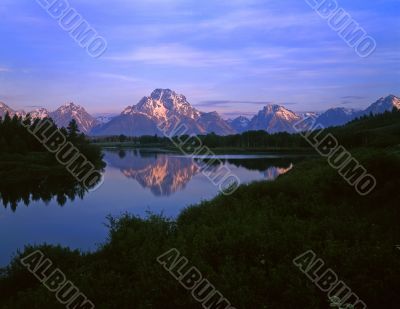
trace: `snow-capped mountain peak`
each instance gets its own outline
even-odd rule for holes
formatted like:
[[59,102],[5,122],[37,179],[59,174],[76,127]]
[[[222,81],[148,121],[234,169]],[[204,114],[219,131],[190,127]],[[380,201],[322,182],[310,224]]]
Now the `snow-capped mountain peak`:
[[177,93],[169,89],[155,89],[150,95],[142,98],[136,105],[130,106],[124,109],[120,116],[116,117],[102,128],[96,128],[94,134],[98,135],[119,134],[138,135],[146,135],[163,134],[156,128],[161,125],[167,131],[173,128],[179,124],[184,124],[188,129],[188,134],[204,134],[208,132],[214,132],[221,135],[231,134],[235,133],[231,126],[216,113],[202,113],[192,106],[187,100],[185,96]]
[[127,107],[123,110],[121,114],[123,115],[127,115],[132,114],[135,112],[134,106],[129,106]]
[[3,116],[7,114],[8,113],[11,117],[15,112],[15,111],[9,107],[9,106],[2,102],[0,102],[0,117],[5,117]]
[[33,119],[41,119],[48,118],[49,116],[49,111],[47,109],[43,108],[38,108],[34,110],[27,113]]
[[0,103],[0,108],[9,108],[5,103],[1,102]]
[[103,115],[98,115],[96,118],[97,122],[102,125],[103,125],[109,122],[115,117],[118,115],[112,114],[105,114]]
[[237,118],[227,120],[227,121],[231,127],[235,129],[238,133],[242,133],[242,132],[246,131],[247,128],[251,120],[246,117],[242,116],[238,116]]
[[253,117],[248,126],[248,130],[265,130],[270,133],[285,132],[294,132],[295,130],[293,126],[297,122],[302,118],[292,111],[289,110],[282,106],[274,104],[268,104],[255,116]]
[[193,119],[198,119],[201,114],[198,110],[191,106],[184,95],[179,94],[169,89],[157,89],[152,92],[150,96],[144,97],[136,106],[132,107],[132,112],[136,112],[143,113],[152,117],[158,120],[167,121],[171,116],[186,117]]
[[271,115],[276,115],[283,119],[290,121],[294,119],[298,119],[299,117],[297,114],[292,111],[289,110],[282,106],[274,104],[269,104],[265,106],[261,112],[263,114],[266,116]]
[[398,109],[400,109],[400,98],[397,98],[399,97],[392,95],[390,95],[386,97],[382,97],[365,110],[366,115],[367,114],[371,113],[375,114],[382,113],[386,111],[391,111],[394,107]]
[[70,103],[66,103],[57,109],[60,113],[64,113],[75,112],[75,113],[84,111],[86,110],[82,107],[73,103],[74,102],[68,102]]
[[71,102],[72,103],[67,103],[58,108],[57,110],[49,114],[49,115],[55,122],[58,126],[63,127],[67,127],[70,121],[73,119],[76,121],[80,130],[85,133],[89,133],[93,127],[98,124],[97,120],[93,117],[82,107]]
[[[102,116],[97,119],[93,117],[82,107],[71,102],[62,105],[55,111],[50,113],[44,108],[39,108],[28,113],[33,119],[51,117],[59,127],[67,127],[71,120],[75,119],[81,131],[87,134],[100,135],[117,135],[122,134],[134,136],[161,134],[166,132],[159,132],[160,123],[166,129],[173,129],[179,124],[184,124],[188,129],[187,134],[205,134],[213,132],[219,135],[240,133],[251,130],[264,130],[270,133],[287,132],[291,133],[295,132],[293,125],[303,118],[311,118],[310,122],[318,123],[326,127],[342,125],[356,118],[364,115],[384,113],[386,111],[390,111],[394,108],[400,109],[400,98],[393,95],[381,98],[362,111],[340,107],[330,109],[320,114],[310,112],[306,113],[296,113],[282,106],[275,104],[268,104],[250,120],[242,116],[226,121],[216,112],[201,112],[192,106],[187,100],[185,96],[168,89],[156,89],[148,96],[144,97],[135,105],[126,107],[119,116],[113,117]],[[11,117],[15,115],[24,117],[28,114],[23,111],[16,111],[0,101],[0,117],[4,117],[7,112]]]
[[267,104],[265,107],[264,105],[263,112],[268,113],[273,113],[278,111],[282,109],[284,109],[284,107],[276,104]]
[[347,108],[340,107],[338,108],[333,108],[329,109],[320,115],[319,116],[316,121],[319,124],[325,127],[336,126],[343,125],[354,119],[357,115],[358,113],[356,110]]

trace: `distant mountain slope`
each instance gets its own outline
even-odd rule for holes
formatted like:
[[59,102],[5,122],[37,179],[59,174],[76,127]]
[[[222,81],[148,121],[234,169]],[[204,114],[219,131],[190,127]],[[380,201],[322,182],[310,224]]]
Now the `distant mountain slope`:
[[378,114],[384,113],[386,111],[390,111],[394,108],[400,109],[400,98],[397,97],[393,95],[389,95],[389,96],[381,98],[374,103],[361,113],[368,116],[371,113],[375,115]]
[[73,103],[67,103],[60,107],[55,111],[49,114],[49,115],[59,127],[67,127],[71,120],[75,119],[81,132],[86,134],[90,132],[98,123],[96,119],[88,113],[84,108]]
[[32,119],[42,119],[50,117],[50,114],[48,110],[44,108],[39,108],[25,114],[29,114]]
[[157,121],[168,121],[172,116],[181,117],[185,117],[196,120],[201,116],[201,113],[196,109],[187,101],[186,97],[173,91],[169,89],[157,89],[152,92],[150,96],[143,98],[137,105],[133,107],[133,110],[137,112],[146,114],[153,118]]
[[229,119],[227,122],[236,132],[241,133],[242,133],[247,130],[248,126],[250,122],[250,118],[249,120],[248,118],[243,116],[239,116],[239,117],[233,119]]
[[107,114],[105,115],[101,115],[96,117],[97,122],[102,125],[103,125],[109,122],[115,117],[117,116],[112,114]]
[[400,109],[395,111],[379,114],[377,114],[370,116],[365,115],[359,119],[354,120],[344,126],[329,128],[328,130],[336,136],[342,145],[352,147],[367,147],[371,146],[378,147],[384,147],[396,145],[400,145]]
[[198,121],[199,125],[204,128],[206,132],[210,133],[213,132],[218,135],[222,135],[235,134],[237,131],[223,119],[221,117],[218,113],[214,112],[209,112],[211,113],[202,113]]
[[321,125],[325,127],[344,125],[345,124],[357,117],[360,113],[353,109],[341,108],[332,108],[323,113],[318,117],[316,118],[316,122]]
[[341,126],[351,121],[360,116],[372,114],[380,114],[386,111],[390,111],[394,108],[400,109],[400,99],[393,95],[389,95],[389,96],[381,98],[363,111],[358,111],[353,109],[341,108],[332,108],[321,114],[311,112],[305,113],[296,113],[285,108],[285,107],[271,104],[266,106],[255,115],[249,122],[245,117],[241,116],[235,119],[227,121],[228,123],[236,132],[240,133],[252,130],[264,130],[270,133],[286,132],[291,133],[295,132],[293,125],[302,118],[308,119],[310,123],[314,122],[320,124],[325,127]]
[[[282,106],[270,104],[266,106],[255,115],[251,120],[242,116],[226,121],[216,112],[205,113],[198,110],[187,101],[186,97],[169,89],[156,89],[148,96],[144,97],[135,105],[127,107],[120,115],[113,117],[92,117],[83,107],[70,103],[60,106],[55,112],[50,112],[44,108],[39,108],[29,113],[32,119],[50,117],[61,127],[66,127],[72,119],[75,119],[81,131],[86,134],[107,136],[124,134],[132,136],[149,135],[164,135],[157,127],[161,126],[170,132],[179,125],[187,130],[177,132],[188,134],[205,134],[213,132],[219,135],[228,135],[253,130],[264,130],[270,133],[286,132],[291,133],[295,132],[293,125],[305,116],[310,122],[314,121],[326,127],[341,126],[356,118],[364,115],[379,114],[390,111],[394,108],[400,109],[400,99],[393,95],[381,98],[362,111],[343,108],[332,108],[321,114],[313,113],[296,113]],[[14,110],[4,103],[0,102],[0,118],[7,114],[25,117],[28,113]]]
[[187,101],[186,97],[169,89],[156,89],[148,96],[141,99],[137,105],[129,106],[118,116],[114,118],[108,123],[97,127],[92,130],[91,134],[96,135],[117,135],[121,134],[130,135],[152,135],[156,134],[160,135],[164,134],[157,129],[158,126],[165,128],[165,132],[172,132],[175,127],[180,126],[188,129],[183,133],[190,134],[202,134],[214,132],[220,135],[232,134],[236,132],[231,126],[216,113],[202,113],[195,108]]
[[99,136],[118,135],[123,134],[129,136],[154,135],[160,135],[160,133],[155,122],[149,116],[142,114],[128,115],[130,114],[122,114],[119,116],[115,117],[105,124],[94,127],[91,132],[91,135]]
[[389,95],[389,96],[381,98],[364,110],[362,111],[358,111],[351,109],[342,108],[338,108],[330,109],[322,114],[317,118],[317,123],[319,123],[326,127],[335,126],[340,126],[345,124],[354,119],[363,115],[368,115],[372,113],[374,115],[383,113],[386,111],[390,111],[394,108],[400,109],[400,99],[393,95]]
[[9,106],[2,102],[0,102],[0,117],[5,117],[3,116],[7,114],[8,112],[10,115],[11,116],[15,114],[15,111],[9,107]]
[[255,116],[251,120],[248,126],[247,130],[264,130],[270,133],[287,132],[291,133],[295,132],[293,127],[295,123],[299,121],[301,117],[292,111],[287,109],[282,106],[270,104],[266,106]]

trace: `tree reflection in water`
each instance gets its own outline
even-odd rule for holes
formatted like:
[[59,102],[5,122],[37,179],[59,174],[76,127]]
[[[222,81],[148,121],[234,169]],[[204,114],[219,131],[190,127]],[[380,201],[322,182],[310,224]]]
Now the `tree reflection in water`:
[[0,179],[0,199],[5,208],[10,207],[14,212],[17,208],[18,204],[23,203],[27,206],[32,202],[41,201],[47,204],[54,198],[60,206],[66,205],[67,200],[74,201],[76,197],[82,199],[88,190],[80,184],[71,176],[62,171],[48,171],[47,175],[43,173],[28,173],[19,177],[13,177],[13,179]]

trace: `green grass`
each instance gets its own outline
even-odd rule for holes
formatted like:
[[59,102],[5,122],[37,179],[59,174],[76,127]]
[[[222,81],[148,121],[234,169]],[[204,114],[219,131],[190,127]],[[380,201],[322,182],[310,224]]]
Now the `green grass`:
[[[395,287],[400,286],[400,255],[393,247],[399,243],[400,233],[399,186],[400,160],[398,156],[379,150],[363,149],[353,153],[378,180],[378,186],[372,194],[362,198],[323,160],[311,160],[301,163],[291,172],[272,183],[260,182],[240,187],[232,196],[219,196],[212,200],[188,207],[175,221],[156,215],[151,215],[145,219],[127,215],[110,220],[110,237],[95,253],[87,254],[51,246],[40,247],[95,304],[97,308],[127,308],[132,305],[136,308],[195,308],[199,306],[191,297],[156,261],[156,257],[171,248],[176,248],[190,260],[190,265],[195,265],[232,303],[237,308],[328,308],[327,295],[321,292],[292,263],[292,259],[311,248],[331,268],[372,308],[394,308],[400,299]],[[3,308],[58,308],[52,294],[47,291],[19,265],[17,257],[0,280],[0,290],[5,292],[0,297]]]
[[174,220],[158,214],[151,214],[145,219],[126,214],[118,218],[109,218],[109,236],[96,252],[86,254],[66,248],[45,245],[30,247],[19,253],[8,267],[0,271],[0,308],[63,308],[55,299],[19,262],[20,257],[39,248],[65,273],[70,280],[94,302],[97,308],[201,308],[182,286],[156,262],[156,258],[169,249],[176,248],[190,260],[189,264],[197,267],[206,278],[237,308],[311,308],[328,308],[328,296],[322,292],[302,273],[293,265],[292,260],[307,250],[313,250],[325,263],[326,268],[330,268],[371,308],[398,308],[400,301],[400,253],[396,246],[400,244],[400,157],[398,128],[400,113],[390,113],[354,122],[344,127],[330,129],[344,145],[350,147],[354,157],[377,179],[377,187],[369,196],[361,196],[322,158],[312,158],[296,165],[294,169],[273,182],[258,182],[241,186],[232,196],[222,196],[188,207]]

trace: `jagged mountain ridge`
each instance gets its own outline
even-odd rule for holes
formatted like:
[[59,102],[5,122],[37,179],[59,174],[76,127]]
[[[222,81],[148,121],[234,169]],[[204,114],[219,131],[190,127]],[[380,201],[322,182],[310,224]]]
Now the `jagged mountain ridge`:
[[343,108],[332,108],[323,113],[318,117],[316,118],[316,122],[320,124],[324,127],[336,126],[343,125],[347,123],[352,120],[358,116],[360,112],[353,109]]
[[279,105],[269,104],[260,111],[251,120],[246,130],[264,130],[270,133],[277,133],[282,132],[295,133],[294,124],[300,121],[301,117],[297,114]]
[[[52,117],[58,126],[67,126],[72,119],[76,120],[81,131],[90,135],[118,135],[122,134],[130,136],[151,135],[163,135],[158,127],[162,126],[168,132],[178,125],[188,128],[187,134],[205,134],[213,132],[219,135],[225,135],[245,132],[251,130],[264,130],[270,133],[286,132],[294,133],[293,125],[301,119],[306,117],[326,127],[343,125],[357,117],[365,115],[382,113],[396,108],[400,110],[400,99],[393,95],[381,98],[364,110],[360,111],[344,108],[332,108],[321,114],[313,113],[296,113],[282,106],[271,104],[267,105],[251,119],[241,116],[234,119],[225,120],[216,112],[207,113],[199,111],[188,102],[186,97],[168,89],[156,89],[150,96],[142,98],[137,104],[126,108],[121,114],[105,121],[100,121],[89,114],[84,108],[73,103],[68,103],[51,112],[44,108],[39,108],[29,113],[32,118],[39,118]],[[0,118],[7,114],[25,117],[28,113],[22,111],[16,111],[0,101]]]
[[81,132],[86,134],[90,133],[95,126],[100,123],[92,116],[82,107],[73,103],[66,103],[53,112],[49,113],[49,115],[59,127],[67,127],[71,120],[75,119]]
[[46,108],[38,108],[33,110],[29,112],[21,111],[15,111],[5,104],[0,101],[0,117],[4,117],[7,112],[11,117],[15,115],[22,117],[27,117],[28,115],[32,119],[37,119],[52,118],[56,124],[60,127],[67,127],[71,120],[75,119],[81,132],[88,134],[99,122],[87,112],[84,108],[73,103],[67,103],[63,105],[53,112],[49,112]]
[[5,103],[1,102],[0,103],[0,117],[4,117],[7,113],[11,115],[12,117],[16,112],[7,105]]
[[376,114],[384,113],[385,111],[389,111],[393,109],[394,108],[400,109],[400,98],[397,97],[393,95],[390,95],[386,97],[382,97],[379,99],[365,110],[362,113],[363,115]]
[[230,126],[239,133],[243,133],[247,128],[250,122],[250,118],[249,120],[248,118],[243,116],[239,116],[239,117],[232,119],[228,119],[227,121]]
[[[178,126],[187,128],[187,131],[180,133],[193,134],[205,134],[213,132],[219,135],[223,135],[234,134],[236,131],[223,119],[216,112],[208,113],[201,112],[195,108],[187,101],[186,97],[169,89],[157,89],[152,92],[150,96],[143,97],[136,105],[128,106],[119,116],[115,117],[108,123],[104,125],[95,127],[91,133],[94,135],[116,135],[120,134],[131,135],[162,135],[166,132],[172,132],[174,128]],[[163,128],[162,132],[159,128]]]
[[357,110],[345,108],[334,108],[330,109],[323,113],[316,119],[316,123],[323,125],[325,127],[336,126],[340,126],[345,124],[359,117],[366,115],[374,114],[374,115],[390,111],[394,108],[400,109],[400,98],[393,95],[388,96],[379,98],[376,102],[372,104],[364,110]]

